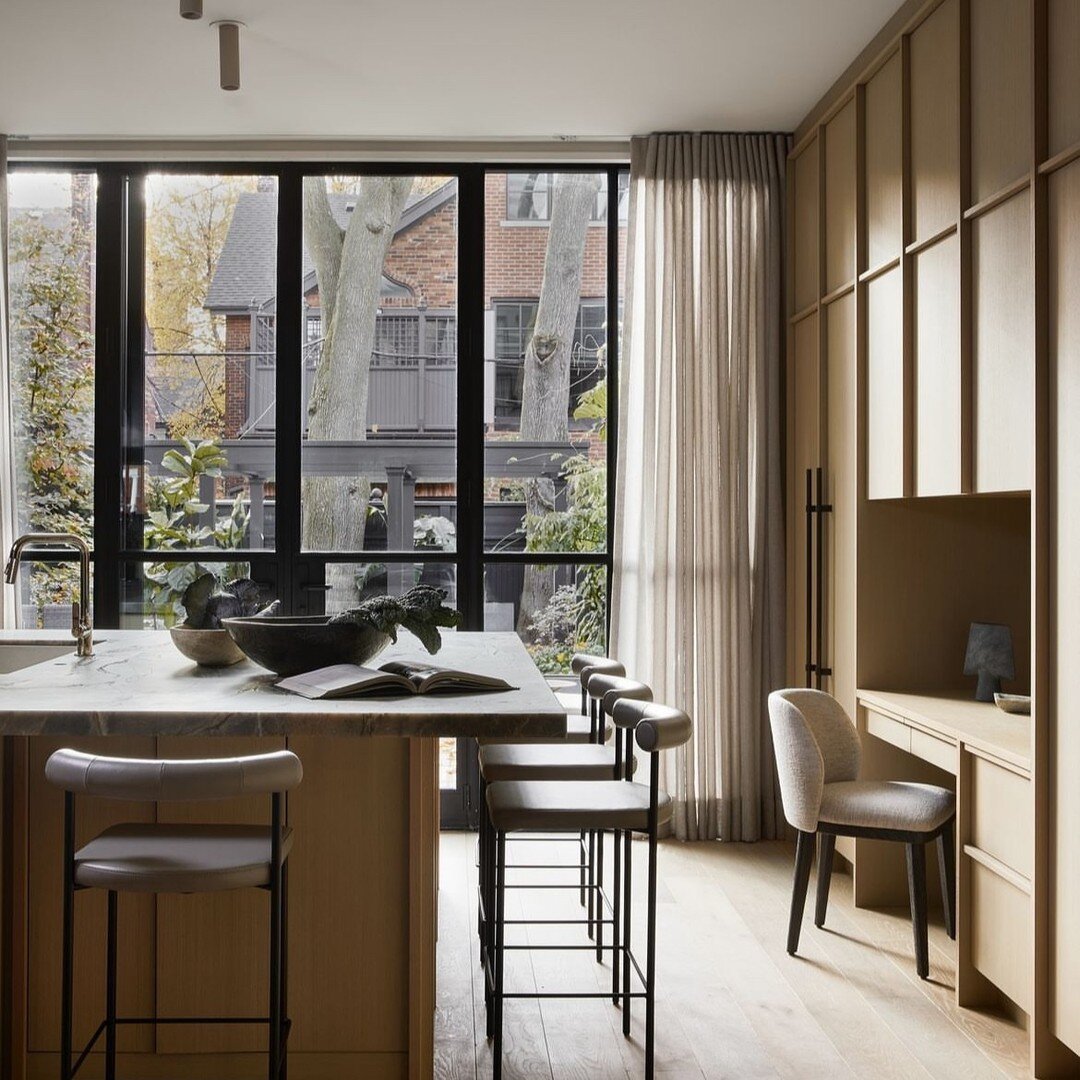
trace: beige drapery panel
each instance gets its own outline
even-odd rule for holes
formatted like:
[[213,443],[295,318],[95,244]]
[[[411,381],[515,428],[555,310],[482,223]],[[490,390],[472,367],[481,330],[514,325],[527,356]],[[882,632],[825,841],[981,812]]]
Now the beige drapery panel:
[[690,711],[695,733],[689,746],[665,755],[665,784],[675,802],[674,831],[682,839],[753,840],[781,836],[784,828],[767,712],[767,693],[783,683],[785,641],[781,426],[782,259],[785,163],[789,142],[784,135],[670,134],[636,138],[632,148],[624,350],[620,367],[611,654],[624,662],[629,672],[653,686],[657,698]]
[[[9,373],[8,277],[7,268],[8,207],[7,180],[7,136],[0,134],[0,563],[5,559],[16,532],[15,463]],[[0,583],[0,628],[10,628],[16,625],[17,606],[11,588]]]

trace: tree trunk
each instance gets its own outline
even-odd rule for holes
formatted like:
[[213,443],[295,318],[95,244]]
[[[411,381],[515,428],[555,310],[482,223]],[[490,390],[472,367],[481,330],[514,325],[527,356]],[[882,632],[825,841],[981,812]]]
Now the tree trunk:
[[[310,177],[304,183],[304,225],[306,246],[316,269],[323,320],[323,342],[308,404],[308,439],[324,441],[361,441],[365,440],[370,368],[384,260],[414,180],[410,177],[364,177],[346,230],[333,219],[323,177]],[[362,551],[370,486],[370,477],[346,475],[342,476],[304,476],[302,483],[302,542],[305,549]],[[358,600],[352,567],[336,564],[327,565],[327,608],[344,609]]]
[[[571,351],[580,302],[583,257],[588,228],[599,187],[599,178],[594,174],[563,173],[554,177],[551,217],[541,290],[533,335],[525,353],[521,432],[522,441],[568,442],[568,425]],[[529,639],[533,617],[545,607],[554,592],[554,571],[552,567],[526,566],[517,630]],[[543,477],[528,480],[525,485],[527,517],[544,515],[555,509],[555,480]],[[526,524],[526,547],[530,543]]]

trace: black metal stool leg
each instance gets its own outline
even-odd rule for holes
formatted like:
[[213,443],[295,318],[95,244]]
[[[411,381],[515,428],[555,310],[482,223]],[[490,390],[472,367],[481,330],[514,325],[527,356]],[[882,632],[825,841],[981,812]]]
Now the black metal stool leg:
[[280,1080],[287,1080],[288,1068],[288,1045],[289,1029],[288,1006],[288,918],[289,872],[287,859],[282,870],[281,923],[281,981],[280,1004],[282,1047],[279,1074]]
[[504,833],[496,832],[495,939],[493,1008],[494,1018],[493,1080],[501,1080],[503,1039],[503,1003],[505,908],[505,888],[506,842]]
[[619,1002],[619,976],[622,959],[620,954],[621,882],[621,834],[617,829],[613,834],[613,880],[612,903],[612,1003],[617,1006]]
[[117,892],[110,890],[107,895],[107,947],[106,970],[106,1027],[105,1076],[106,1080],[116,1080],[117,992]]
[[595,900],[595,853],[596,835],[595,831],[590,830],[588,834],[588,851],[587,858],[588,864],[587,931],[590,940],[594,938]]
[[74,795],[70,792],[65,792],[64,878],[63,885],[61,1018],[61,1047],[60,1080],[70,1080],[72,1065],[73,962],[74,902]]
[[622,933],[623,947],[623,993],[622,1006],[623,1034],[629,1037],[631,1021],[631,977],[630,973],[631,925],[632,864],[631,849],[631,834],[628,829],[624,834],[624,892],[623,899],[624,909]]
[[656,931],[657,865],[657,833],[655,826],[650,830],[649,841],[649,854],[647,904],[646,1007],[645,1036],[645,1080],[653,1080],[655,1051]]
[[280,796],[275,794],[272,798],[272,823],[270,881],[270,921],[268,1057],[268,1080],[278,1080],[281,1048],[281,879],[282,875],[280,842],[282,821],[281,814]]
[[604,856],[605,832],[601,830],[597,832],[597,866],[596,899],[597,916],[596,929],[596,963],[601,963],[603,959],[604,935],[603,922],[605,911],[603,899],[604,873]]

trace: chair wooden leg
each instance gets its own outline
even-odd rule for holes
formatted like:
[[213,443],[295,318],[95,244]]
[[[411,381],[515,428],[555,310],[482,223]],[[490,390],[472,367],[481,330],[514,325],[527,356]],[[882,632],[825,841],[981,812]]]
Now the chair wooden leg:
[[812,861],[814,852],[815,833],[799,831],[797,840],[793,887],[789,923],[787,945],[787,951],[791,956],[797,952]]
[[926,877],[926,855],[924,843],[917,842],[906,844],[908,879],[917,972],[920,978],[927,978],[929,973],[927,912]]
[[819,840],[815,917],[815,926],[821,927],[825,924],[830,887],[836,839],[835,834],[821,833]]
[[956,940],[956,925],[955,908],[956,902],[955,879],[955,846],[952,821],[938,837],[938,856],[946,930],[951,939]]

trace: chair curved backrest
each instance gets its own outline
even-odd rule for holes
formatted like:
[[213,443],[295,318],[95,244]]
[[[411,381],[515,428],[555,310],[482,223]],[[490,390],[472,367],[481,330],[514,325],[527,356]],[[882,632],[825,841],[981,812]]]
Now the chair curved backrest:
[[296,787],[302,779],[303,771],[299,758],[291,751],[283,750],[265,754],[215,759],[139,759],[111,757],[62,748],[52,754],[46,764],[45,775],[50,783],[67,791],[99,797],[148,801],[204,801],[251,795],[280,793]]
[[607,716],[612,716],[615,703],[624,698],[628,698],[643,701],[651,701],[653,697],[652,689],[647,684],[617,675],[596,672],[589,677],[587,683],[587,691],[590,697],[599,700],[603,711]]
[[578,676],[582,689],[586,690],[591,676],[600,673],[616,676],[626,676],[625,666],[617,660],[593,654],[577,653],[571,658],[571,671]]
[[806,832],[816,832],[824,784],[858,779],[861,762],[861,748],[857,731],[841,705],[830,695],[822,691],[801,688],[773,691],[768,700],[770,721],[785,817],[794,828]]

